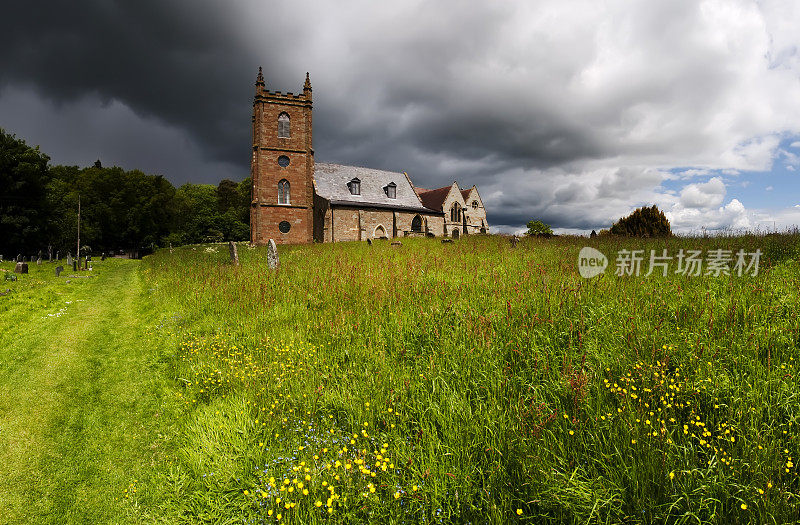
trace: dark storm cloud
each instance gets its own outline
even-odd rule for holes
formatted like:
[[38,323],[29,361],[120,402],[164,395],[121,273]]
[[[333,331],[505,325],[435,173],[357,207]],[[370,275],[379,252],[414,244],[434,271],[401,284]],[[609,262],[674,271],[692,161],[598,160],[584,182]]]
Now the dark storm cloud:
[[[137,114],[181,129],[200,144],[210,160],[241,161],[247,150],[252,82],[235,81],[253,77],[255,60],[246,53],[223,6],[219,2],[101,1],[70,2],[58,0],[46,4],[17,2],[4,7],[0,31],[0,87],[19,86],[35,91],[38,96],[64,106],[91,94],[107,104],[114,100],[122,102]],[[270,57],[264,56],[259,59],[264,63]]]

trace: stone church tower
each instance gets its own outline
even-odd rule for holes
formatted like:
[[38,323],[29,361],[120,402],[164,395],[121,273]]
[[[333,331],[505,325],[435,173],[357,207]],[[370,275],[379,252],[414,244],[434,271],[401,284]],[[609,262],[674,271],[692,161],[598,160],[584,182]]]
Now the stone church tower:
[[274,92],[266,90],[261,68],[259,68],[253,105],[251,175],[252,181],[251,224],[251,242],[255,244],[266,244],[271,238],[280,244],[312,243],[314,190],[313,184],[314,156],[312,145],[312,90],[308,74],[301,94]]

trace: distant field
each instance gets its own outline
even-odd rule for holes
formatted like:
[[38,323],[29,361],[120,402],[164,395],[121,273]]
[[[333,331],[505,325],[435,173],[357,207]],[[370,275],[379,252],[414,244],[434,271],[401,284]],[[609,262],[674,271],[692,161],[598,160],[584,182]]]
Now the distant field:
[[[436,239],[403,239],[403,245],[349,243],[279,248],[281,268],[268,270],[265,249],[239,245],[240,267],[230,266],[226,245],[196,246],[160,251],[132,267],[131,282],[120,279],[98,292],[111,302],[135,291],[139,334],[130,327],[122,353],[135,352],[120,367],[118,390],[129,384],[147,410],[171,413],[171,421],[147,420],[119,405],[103,424],[138,420],[147,446],[157,445],[127,479],[114,474],[109,496],[119,498],[112,522],[223,523],[467,523],[785,523],[800,520],[800,480],[798,476],[800,397],[800,235],[654,240],[524,239],[515,249],[502,237],[469,237],[447,245]],[[677,253],[680,248],[708,251],[719,249],[762,251],[758,275],[683,276],[670,273],[635,276],[614,276],[614,256],[622,249]],[[587,281],[577,274],[578,251],[593,245],[611,259],[604,275]],[[41,322],[6,309],[0,296],[0,324],[34,329]],[[124,453],[129,465],[144,450]],[[110,449],[102,459],[123,453]]]

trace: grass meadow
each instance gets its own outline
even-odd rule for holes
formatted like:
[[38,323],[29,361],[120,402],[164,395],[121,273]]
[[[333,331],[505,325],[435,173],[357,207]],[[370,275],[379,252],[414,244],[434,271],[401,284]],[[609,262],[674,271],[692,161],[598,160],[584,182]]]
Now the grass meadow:
[[[239,244],[240,266],[231,266],[226,245],[191,246],[161,251],[140,261],[99,260],[83,277],[54,277],[52,264],[30,266],[31,274],[0,286],[0,523],[398,523],[800,523],[800,479],[798,473],[800,398],[800,235],[796,234],[655,240],[600,238],[523,239],[515,249],[501,236],[471,236],[445,245],[437,239],[404,239],[401,247],[382,242],[279,247],[281,267],[269,270],[265,249]],[[758,274],[687,276],[658,270],[650,275],[615,275],[615,254],[632,249],[677,255],[678,250],[762,250]],[[578,273],[578,252],[588,244],[610,257],[604,275],[584,280]]]
[[[171,349],[168,373],[179,408],[180,433],[168,468],[152,473],[131,502],[132,508],[154,508],[168,522],[261,523],[783,523],[800,521],[799,437],[800,235],[643,240],[559,238],[525,239],[514,249],[502,236],[469,237],[447,245],[436,239],[404,239],[402,246],[357,243],[280,247],[281,268],[269,270],[265,248],[238,247],[242,266],[231,266],[226,246],[197,246],[159,252],[142,261],[141,275],[162,318],[154,330]],[[707,276],[662,275],[614,276],[613,257],[621,249],[667,250],[674,255],[679,249],[763,251],[758,274]],[[604,275],[588,280],[577,275],[577,254],[583,245],[595,246],[612,260]]]

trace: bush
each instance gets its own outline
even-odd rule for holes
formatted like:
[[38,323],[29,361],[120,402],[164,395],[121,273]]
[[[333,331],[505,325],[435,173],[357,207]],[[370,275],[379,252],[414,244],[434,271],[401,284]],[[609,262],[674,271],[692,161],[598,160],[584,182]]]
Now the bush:
[[622,218],[612,225],[610,232],[615,235],[642,237],[668,237],[672,235],[669,222],[663,212],[659,210],[655,204],[651,208],[645,207],[636,209],[631,215]]
[[553,235],[553,232],[550,226],[538,220],[534,220],[527,223],[528,230],[525,235],[532,236],[540,236],[549,237]]

